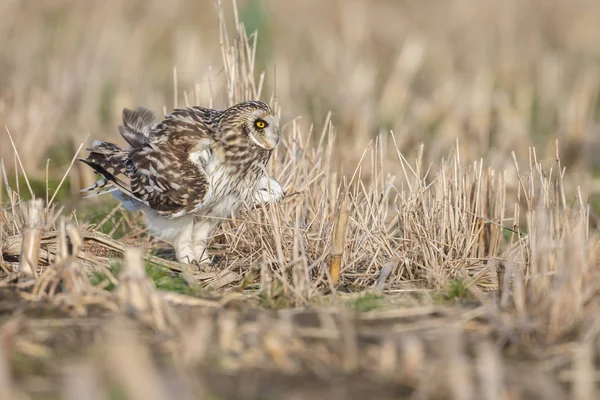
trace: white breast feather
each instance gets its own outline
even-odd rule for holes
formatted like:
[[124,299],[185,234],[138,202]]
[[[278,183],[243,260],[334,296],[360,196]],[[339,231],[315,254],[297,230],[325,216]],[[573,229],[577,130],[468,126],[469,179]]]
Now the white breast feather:
[[184,231],[194,223],[194,215],[186,215],[178,218],[170,219],[159,215],[151,209],[145,207],[144,209],[150,231],[153,235],[162,239],[168,242],[172,242],[179,236],[180,232]]

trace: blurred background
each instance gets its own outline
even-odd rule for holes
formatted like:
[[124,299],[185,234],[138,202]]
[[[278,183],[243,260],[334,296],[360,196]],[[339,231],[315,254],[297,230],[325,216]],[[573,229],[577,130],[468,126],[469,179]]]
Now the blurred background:
[[[596,0],[440,0],[418,1],[371,0],[238,0],[239,17],[250,33],[258,29],[257,74],[265,70],[263,101],[275,93],[282,108],[283,124],[301,116],[298,121],[307,131],[312,124],[320,133],[329,111],[338,137],[337,162],[352,170],[370,140],[382,133],[384,142],[392,129],[403,153],[411,160],[423,142],[426,162],[439,162],[459,142],[462,160],[485,158],[489,166],[513,168],[511,151],[526,159],[529,146],[536,145],[538,158],[551,161],[555,158],[554,141],[559,138],[562,161],[592,195],[600,167],[600,104],[598,100],[600,72],[600,3]],[[0,0],[0,113],[0,123],[10,130],[29,176],[43,179],[47,159],[51,159],[49,170],[51,179],[59,179],[80,143],[90,134],[91,139],[116,140],[122,108],[144,105],[159,113],[174,106],[173,67],[177,67],[178,105],[185,105],[184,91],[190,104],[208,105],[212,96],[215,107],[225,106],[225,76],[223,72],[216,9],[212,0],[105,0],[101,2],[70,0]],[[13,150],[4,131],[0,136],[0,154],[9,170],[14,169]],[[75,193],[85,182],[71,181],[66,190]],[[225,9],[232,10],[232,3],[224,0]]]

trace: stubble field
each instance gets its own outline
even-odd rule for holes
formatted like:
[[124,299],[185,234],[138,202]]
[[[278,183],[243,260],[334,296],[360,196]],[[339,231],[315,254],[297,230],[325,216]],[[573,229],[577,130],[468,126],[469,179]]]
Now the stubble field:
[[[396,399],[595,399],[600,393],[600,232],[598,224],[600,155],[600,5],[593,1],[464,1],[397,2],[384,0],[294,1],[116,1],[3,1],[0,10],[7,23],[0,24],[0,121],[7,129],[0,136],[0,340],[0,398],[13,399]],[[157,112],[195,104],[221,109],[247,99],[262,99],[280,112],[284,136],[267,170],[285,187],[287,197],[279,204],[246,211],[223,223],[209,246],[219,269],[200,273],[174,261],[171,247],[148,236],[141,214],[127,212],[110,197],[83,201],[78,191],[95,181],[92,173],[74,160],[95,138],[122,143],[117,131],[122,109],[143,105]]]

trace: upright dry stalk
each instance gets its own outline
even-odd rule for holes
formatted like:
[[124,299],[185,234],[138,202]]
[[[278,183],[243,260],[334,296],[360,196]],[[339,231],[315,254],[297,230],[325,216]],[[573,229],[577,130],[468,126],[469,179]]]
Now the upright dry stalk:
[[61,391],[63,400],[99,400],[103,398],[99,381],[97,368],[93,364],[89,363],[79,362],[67,365],[64,369],[62,386]]
[[[15,393],[14,390],[14,386],[11,363],[10,358],[7,353],[8,346],[4,345],[0,347],[0,398],[9,399],[14,398]],[[0,337],[1,339],[5,339],[5,337]]]
[[262,295],[267,299],[272,299],[273,295],[273,277],[269,267],[266,254],[264,252],[261,260],[260,285]]
[[[90,285],[84,266],[78,262],[77,258],[79,254],[83,241],[79,232],[75,225],[71,223],[65,224],[63,219],[60,225],[64,232],[60,238],[66,242],[61,247],[66,247],[66,255],[63,264],[63,268],[60,274],[61,278],[61,286],[63,292],[78,293],[84,292]],[[69,241],[66,240],[68,236]]]
[[403,380],[409,384],[416,386],[424,373],[426,362],[426,350],[422,338],[409,334],[403,337],[401,343],[402,355],[399,366],[400,376],[402,376]]
[[18,272],[30,278],[36,278],[36,272],[38,265],[38,260],[40,247],[40,243],[43,231],[44,223],[44,218],[43,201],[40,199],[33,199],[25,204],[23,213],[25,228],[23,232],[23,240],[20,258],[19,268]]
[[147,277],[143,262],[143,255],[141,249],[136,249],[130,248],[125,251],[123,269],[119,276],[119,286],[118,293],[119,301],[123,310],[128,314],[133,316],[153,326],[159,330],[165,330],[167,327],[166,315],[164,307],[166,306],[159,297],[153,282]]
[[182,364],[187,367],[193,367],[204,361],[208,354],[213,348],[211,339],[213,336],[215,329],[213,320],[210,316],[204,315],[200,315],[196,320],[192,327],[181,332],[180,334],[181,348],[180,359]]
[[468,358],[465,353],[465,347],[463,333],[455,329],[450,329],[447,333],[445,341],[446,350],[447,376],[447,384],[450,391],[450,398],[461,400],[468,400],[474,398],[474,390]]
[[347,311],[340,313],[341,336],[343,349],[343,358],[342,362],[344,371],[348,373],[353,373],[358,369],[359,363],[359,349],[356,322]]
[[138,310],[145,310],[150,308],[147,302],[148,298],[147,288],[143,287],[146,282],[147,278],[142,259],[142,252],[138,249],[126,249],[124,257],[123,269],[119,276],[120,284],[118,294],[122,302],[132,308]]
[[334,220],[333,239],[330,254],[331,255],[329,272],[333,283],[339,282],[342,261],[345,245],[345,240],[349,217],[349,212],[346,195],[344,195]]
[[478,376],[481,383],[481,395],[484,400],[499,400],[507,397],[504,392],[504,379],[500,355],[495,346],[486,340],[477,345],[476,350],[476,367]]
[[573,369],[572,371],[573,375],[572,398],[576,400],[586,400],[597,399],[598,392],[596,388],[597,376],[597,371],[595,378],[594,353],[593,345],[589,341],[585,341],[577,345],[577,346],[573,351]]
[[[131,326],[117,322],[109,327],[107,351],[105,363],[108,372],[113,381],[121,387],[128,399],[137,400],[162,400],[172,397],[167,395],[161,375],[136,331]],[[129,257],[135,257],[134,253]]]

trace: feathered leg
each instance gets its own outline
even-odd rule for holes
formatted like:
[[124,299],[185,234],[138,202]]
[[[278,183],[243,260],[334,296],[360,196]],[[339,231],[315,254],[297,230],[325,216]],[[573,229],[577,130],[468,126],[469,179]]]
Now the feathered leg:
[[190,223],[182,227],[173,241],[173,245],[176,255],[177,262],[188,263],[196,262],[196,258],[194,254],[193,247],[192,237],[193,231],[193,224]]
[[206,249],[208,241],[218,222],[218,221],[198,219],[194,222],[192,236],[192,247],[195,259],[198,265],[211,266],[211,261]]
[[220,221],[216,220],[197,218],[191,215],[173,219],[170,219],[158,216],[155,212],[151,211],[146,213],[152,234],[172,244],[175,250],[177,261],[182,263],[195,264],[199,267],[203,267],[211,264],[206,248],[208,240],[214,229]]

